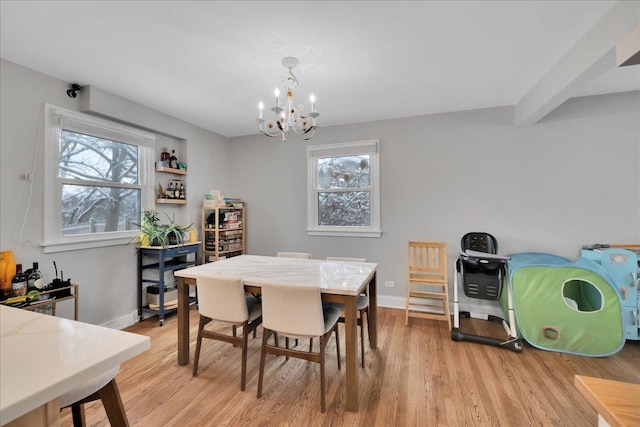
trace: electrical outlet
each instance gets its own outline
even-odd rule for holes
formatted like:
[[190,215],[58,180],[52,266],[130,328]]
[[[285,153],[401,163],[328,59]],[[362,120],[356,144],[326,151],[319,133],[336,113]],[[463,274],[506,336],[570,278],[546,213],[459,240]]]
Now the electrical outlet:
[[395,282],[393,281],[385,281],[385,287],[394,288],[395,286]]

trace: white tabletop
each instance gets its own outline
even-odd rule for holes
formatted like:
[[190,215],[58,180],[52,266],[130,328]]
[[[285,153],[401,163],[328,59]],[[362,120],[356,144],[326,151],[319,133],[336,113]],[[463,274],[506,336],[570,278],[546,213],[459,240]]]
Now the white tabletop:
[[241,278],[246,286],[261,286],[265,284],[308,286],[315,286],[320,288],[321,292],[326,293],[345,295],[358,295],[374,275],[377,268],[377,263],[352,263],[292,258],[285,258],[249,255],[242,255],[181,270],[174,272],[176,276],[187,278],[196,278],[200,275],[215,275],[220,277]]
[[150,338],[144,336],[10,307],[0,306],[0,424],[5,424],[48,402],[150,348]]

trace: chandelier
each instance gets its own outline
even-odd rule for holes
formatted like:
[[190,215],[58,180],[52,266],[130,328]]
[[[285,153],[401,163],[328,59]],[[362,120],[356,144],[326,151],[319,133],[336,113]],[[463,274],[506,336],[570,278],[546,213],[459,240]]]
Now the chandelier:
[[259,116],[258,120],[260,132],[269,137],[281,136],[283,141],[287,141],[287,136],[290,130],[293,130],[298,137],[304,140],[308,140],[312,138],[316,128],[316,119],[319,115],[316,110],[314,93],[310,95],[311,110],[306,116],[300,113],[305,107],[301,104],[295,108],[293,98],[293,90],[298,86],[299,82],[291,70],[299,64],[299,60],[293,57],[284,57],[281,62],[288,70],[289,76],[281,82],[285,89],[287,98],[283,106],[280,106],[280,91],[277,86],[275,90],[275,106],[270,109],[275,114],[275,118],[271,120],[267,120],[263,119],[263,113],[264,105],[261,101],[258,106],[259,110]]

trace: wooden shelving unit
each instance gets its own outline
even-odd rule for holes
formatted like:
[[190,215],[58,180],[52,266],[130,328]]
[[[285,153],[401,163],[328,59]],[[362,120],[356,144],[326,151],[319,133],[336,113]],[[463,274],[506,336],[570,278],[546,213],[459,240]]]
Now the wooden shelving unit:
[[[201,226],[202,234],[202,263],[211,262],[243,254],[245,251],[245,208],[228,206],[217,208],[202,208],[202,222]],[[208,217],[213,214],[213,222],[208,221]]]

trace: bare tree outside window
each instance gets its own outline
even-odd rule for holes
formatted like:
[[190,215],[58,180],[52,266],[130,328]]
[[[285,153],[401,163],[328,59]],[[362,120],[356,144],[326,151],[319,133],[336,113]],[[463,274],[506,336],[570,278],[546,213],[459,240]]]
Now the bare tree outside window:
[[369,226],[371,221],[370,214],[371,185],[370,154],[316,159],[317,181],[320,191],[317,192],[318,202],[318,225],[329,226]]
[[100,138],[85,134],[62,130],[61,134],[59,160],[59,177],[65,180],[62,186],[62,235],[87,234],[125,230],[134,228],[130,221],[136,221],[140,218],[141,204],[141,191],[138,187],[139,181],[139,146]]

